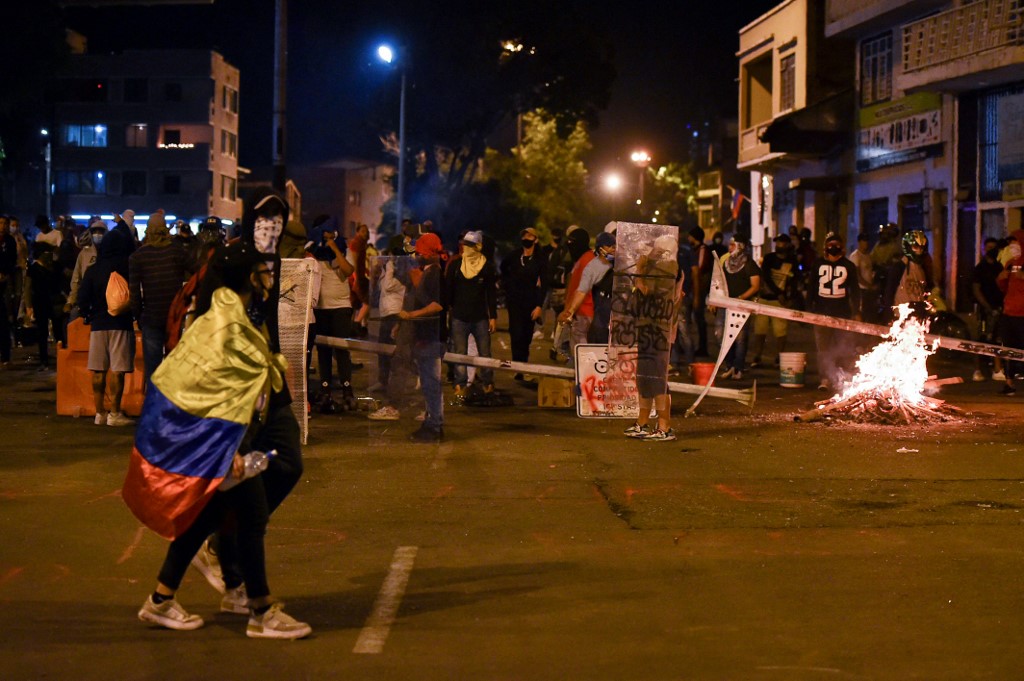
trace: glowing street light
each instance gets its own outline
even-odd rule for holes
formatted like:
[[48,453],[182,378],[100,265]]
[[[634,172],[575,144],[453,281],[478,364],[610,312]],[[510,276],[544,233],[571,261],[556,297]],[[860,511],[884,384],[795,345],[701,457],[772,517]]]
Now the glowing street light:
[[604,183],[605,189],[614,194],[618,192],[623,187],[623,181],[621,176],[617,173],[612,172],[606,175],[604,179]]
[[[403,213],[404,189],[405,141],[406,93],[406,74],[405,65],[400,65],[401,80],[400,103],[398,168],[396,206],[396,219],[395,228],[397,234],[401,228]],[[388,44],[378,46],[377,54],[381,61],[390,65],[398,58],[395,52]]]

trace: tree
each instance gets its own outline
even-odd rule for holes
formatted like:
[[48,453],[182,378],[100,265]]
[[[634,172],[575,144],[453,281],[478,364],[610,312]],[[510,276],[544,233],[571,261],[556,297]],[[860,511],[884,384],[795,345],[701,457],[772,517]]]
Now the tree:
[[645,168],[645,194],[644,199],[647,209],[651,211],[654,221],[670,225],[683,225],[697,208],[697,182],[692,164],[686,163],[671,162],[666,165],[656,168]]
[[[609,40],[591,31],[574,1],[553,4],[539,0],[524,0],[518,3],[412,3],[403,10],[407,85],[407,200],[419,216],[419,207],[434,207],[433,216],[458,199],[459,190],[478,179],[489,138],[520,114],[543,107],[563,134],[568,135],[579,121],[595,125],[598,112],[607,106],[614,74]],[[383,135],[396,129],[398,87],[381,87],[372,115]]]
[[484,165],[488,172],[508,193],[513,204],[532,216],[535,225],[547,231],[556,226],[563,227],[582,221],[588,210],[586,191],[588,172],[581,158],[592,148],[583,121],[578,121],[567,136],[560,134],[558,121],[544,110],[523,114],[522,121],[523,136],[521,143],[512,149],[509,157],[492,149],[487,152]]

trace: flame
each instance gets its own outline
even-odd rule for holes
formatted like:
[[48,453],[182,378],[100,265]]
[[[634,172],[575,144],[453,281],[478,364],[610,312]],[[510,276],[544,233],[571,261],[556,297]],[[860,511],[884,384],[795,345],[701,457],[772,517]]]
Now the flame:
[[839,402],[860,394],[871,393],[882,394],[894,401],[903,401],[915,404],[925,403],[924,388],[929,376],[925,361],[938,349],[926,343],[927,325],[919,320],[910,316],[912,311],[908,303],[898,306],[898,316],[881,343],[856,361],[858,372],[850,378],[841,393],[831,398],[831,402]]

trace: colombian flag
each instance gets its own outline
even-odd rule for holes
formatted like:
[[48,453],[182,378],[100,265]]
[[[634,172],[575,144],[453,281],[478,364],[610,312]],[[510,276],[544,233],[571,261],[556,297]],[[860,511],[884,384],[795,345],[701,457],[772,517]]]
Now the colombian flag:
[[256,409],[262,406],[270,389],[279,390],[283,387],[284,358],[271,352],[264,336],[250,323],[239,295],[223,287],[214,293],[210,311],[197,318],[152,376],[136,431],[134,445],[121,495],[128,506],[142,523],[167,539],[174,539],[190,526],[228,474],[234,457]]

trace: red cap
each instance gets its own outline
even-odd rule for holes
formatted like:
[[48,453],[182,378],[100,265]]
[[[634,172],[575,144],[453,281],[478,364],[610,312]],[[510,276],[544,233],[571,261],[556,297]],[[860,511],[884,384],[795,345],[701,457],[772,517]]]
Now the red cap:
[[435,233],[427,233],[420,236],[416,241],[415,246],[415,250],[418,255],[425,257],[436,257],[444,254],[444,249],[440,239]]

